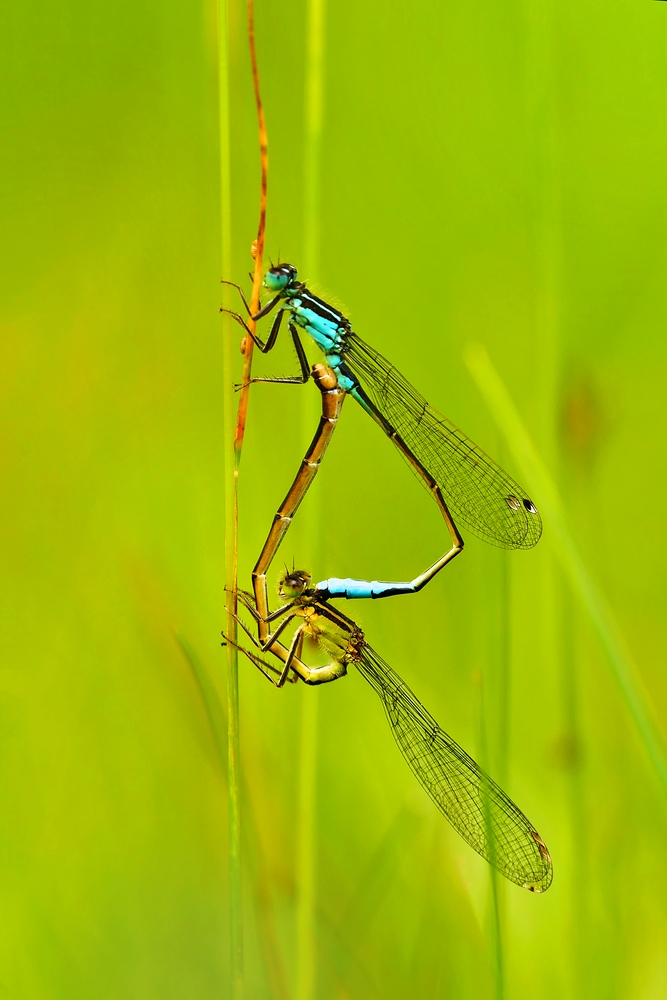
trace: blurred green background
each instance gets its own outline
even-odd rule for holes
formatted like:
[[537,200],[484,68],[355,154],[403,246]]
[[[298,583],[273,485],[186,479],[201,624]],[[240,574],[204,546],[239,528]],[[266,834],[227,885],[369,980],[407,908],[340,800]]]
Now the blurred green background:
[[[211,725],[206,677],[225,698],[225,659],[219,645],[224,603],[223,385],[240,372],[222,372],[216,5],[118,0],[113,4],[36,2],[3,10],[2,359],[2,696],[0,702],[0,996],[11,998],[208,998],[230,996],[225,730]],[[650,2],[373,3],[336,0],[327,8],[319,259],[312,285],[347,311],[360,334],[395,363],[430,400],[520,478],[512,453],[463,361],[470,343],[486,347],[561,492],[575,541],[611,606],[658,721],[665,717],[665,431],[667,6]],[[276,691],[247,663],[240,663],[245,961],[248,998],[538,997],[661,998],[667,991],[667,802],[579,596],[562,576],[550,524],[537,550],[504,554],[467,535],[467,551],[418,598],[352,607],[370,642],[407,681],[445,728],[497,776],[541,832],[554,858],[555,883],[544,897],[499,885],[497,936],[489,868],[451,830],[418,787],[395,748],[379,703],[357,674],[323,688]],[[402,580],[419,572],[443,551],[446,539],[435,508],[378,428],[349,400],[318,484],[280,554],[316,574]],[[255,16],[271,155],[267,254],[300,264],[304,251],[304,4],[259,2]],[[241,482],[241,582],[247,584],[251,567],[315,424],[314,389],[259,386],[253,390]],[[229,8],[233,249],[227,277],[245,282],[257,214],[258,156],[243,6],[235,0]],[[300,865],[302,724],[315,730],[312,867]],[[290,374],[296,363],[287,339],[256,372]],[[315,884],[312,919],[296,933],[304,913],[303,877]],[[317,699],[317,720],[309,715],[303,699]]]

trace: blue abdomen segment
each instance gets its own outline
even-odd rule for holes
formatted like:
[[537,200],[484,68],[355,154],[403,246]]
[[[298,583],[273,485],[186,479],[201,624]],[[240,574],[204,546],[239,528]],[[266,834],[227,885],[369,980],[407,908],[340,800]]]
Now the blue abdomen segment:
[[350,392],[354,395],[353,391],[356,385],[355,381],[341,370],[340,366],[341,362],[340,356],[326,355],[327,364],[334,370],[337,380],[339,386],[347,392]]
[[326,363],[335,372],[339,386],[346,391],[351,391],[357,386],[357,382],[351,377],[351,373],[343,370],[343,359],[342,355],[345,345],[345,330],[335,323],[320,316],[310,309],[303,307],[290,308],[298,325],[308,333],[324,354]]
[[307,332],[326,356],[331,351],[335,351],[339,345],[337,342],[338,339],[336,334],[329,331],[325,331],[310,323],[299,324]]
[[331,350],[340,348],[343,344],[343,331],[338,323],[321,315],[313,309],[302,305],[298,301],[287,303],[287,307],[291,312],[295,322],[309,334],[325,354]]
[[325,600],[338,598],[350,600],[357,599],[378,599],[386,597],[414,593],[418,592],[414,582],[398,582],[362,581],[349,578],[332,578],[316,583],[316,588]]
[[372,418],[377,419],[377,412],[372,408],[367,399],[365,393],[360,392],[359,387],[357,383],[351,383],[349,391],[353,397]]
[[293,321],[308,334],[323,352],[327,365],[334,370],[340,387],[349,392],[358,387],[358,383],[344,364],[343,358],[346,350],[347,338],[351,331],[349,323],[343,315],[323,301],[314,296],[302,287],[299,294],[289,296],[284,306],[291,314]]

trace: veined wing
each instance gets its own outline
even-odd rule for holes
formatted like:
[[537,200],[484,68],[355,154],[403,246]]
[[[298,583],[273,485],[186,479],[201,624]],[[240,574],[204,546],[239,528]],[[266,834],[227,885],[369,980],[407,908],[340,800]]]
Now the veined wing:
[[344,360],[382,416],[394,427],[410,449],[437,482],[453,517],[482,539],[501,547],[517,549],[534,547],[541,535],[542,525],[539,513],[522,488],[450,421],[430,406],[427,402],[393,365],[355,334],[349,333]]
[[552,862],[546,846],[528,819],[505,793],[448,734],[443,731],[397,674],[366,644],[354,664],[381,698],[394,738],[413,773],[445,817],[469,845],[512,882],[535,892],[544,892],[552,882]]

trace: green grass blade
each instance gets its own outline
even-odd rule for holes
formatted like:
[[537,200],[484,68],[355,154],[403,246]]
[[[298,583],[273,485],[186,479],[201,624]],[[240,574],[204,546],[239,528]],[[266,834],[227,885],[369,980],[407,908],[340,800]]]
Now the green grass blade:
[[[226,649],[227,676],[229,858],[230,902],[230,966],[231,994],[234,1000],[241,1000],[243,993],[243,941],[241,887],[240,771],[238,668],[238,654],[235,645],[228,643]],[[231,638],[236,638],[236,622],[232,615],[236,576],[237,554],[237,528],[235,490],[235,459],[234,448],[235,424],[232,364],[233,339],[229,319],[226,315],[223,321],[223,437],[225,495],[225,551],[226,629]],[[226,0],[218,0],[218,52],[220,172],[221,250],[223,275],[231,268],[231,201],[228,28]],[[223,285],[223,302],[227,307],[228,286]]]
[[[496,854],[491,812],[491,802],[485,790],[489,787],[485,784],[484,804],[485,810],[485,819],[491,862],[489,866],[490,892],[490,906],[488,935],[491,952],[495,1000],[504,1000],[505,990],[504,964],[499,879],[493,860]],[[487,773],[491,773],[495,770],[490,759],[488,732],[490,725],[487,685],[484,668],[478,674],[479,750],[479,762]]]
[[316,895],[317,799],[317,756],[318,702],[317,691],[303,687],[302,693],[298,801],[297,882],[298,886],[296,923],[296,977],[295,1000],[310,1000],[315,994],[317,936],[315,932]]
[[483,347],[474,345],[465,352],[466,363],[494,419],[506,438],[513,457],[523,477],[537,499],[549,531],[553,538],[555,551],[569,580],[591,621],[641,741],[663,790],[667,795],[667,760],[653,721],[649,695],[645,690],[611,609],[586,565],[570,532],[563,505],[555,484],[527,432],[506,388]]
[[224,734],[226,729],[226,722],[223,707],[210,675],[206,669],[187,638],[182,633],[176,632],[175,637],[190,667],[199,689],[209,722],[215,745],[222,765],[224,765],[226,755]]
[[[303,690],[302,695],[298,807],[297,896],[296,931],[296,1000],[311,1000],[315,996],[317,939],[316,929],[317,843],[317,787],[318,699],[315,691]],[[317,273],[320,241],[320,198],[325,8],[325,0],[308,0],[306,14],[306,67],[305,72],[303,193],[304,225],[302,272],[307,278]],[[317,492],[312,490],[301,514],[308,567],[317,567],[320,517]],[[317,394],[306,390],[303,394],[302,419],[306,439],[311,435],[318,419],[319,401]]]

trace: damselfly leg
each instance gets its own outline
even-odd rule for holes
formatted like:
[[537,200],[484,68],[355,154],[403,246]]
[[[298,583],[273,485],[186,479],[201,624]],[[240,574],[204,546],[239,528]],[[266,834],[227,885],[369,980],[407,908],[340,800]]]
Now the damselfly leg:
[[[303,603],[292,601],[284,610],[287,616],[262,645],[237,615],[233,615],[253,644],[265,652],[270,652],[284,663],[281,671],[256,654],[235,642],[231,642],[241,652],[261,671],[274,686],[281,688],[287,682],[294,682],[300,678],[308,685],[316,685],[330,682],[345,674],[346,668],[344,659],[334,657],[329,664],[318,667],[310,667],[302,661],[302,650],[305,637],[311,635],[310,625],[307,621],[295,630],[289,648],[278,640],[285,627],[296,618],[304,619]],[[280,675],[277,682],[267,671]],[[232,641],[222,633],[226,642]],[[295,675],[291,678],[290,671]]]
[[[238,292],[248,316],[251,316],[251,310],[242,287],[236,283],[222,278],[221,283],[233,288]],[[251,281],[253,280],[253,275],[250,275]],[[221,311],[226,311],[228,310],[221,309]],[[232,315],[236,315],[233,312]]]
[[[310,376],[309,364],[302,344],[294,325],[290,323],[289,328],[300,366],[300,374],[296,376],[272,377],[253,377],[245,384],[249,385],[259,382],[266,382],[280,384],[305,384]],[[283,310],[279,311],[274,320],[266,343],[250,328],[240,314],[222,307],[220,311],[233,318],[251,338],[260,352],[264,354],[269,353],[274,347],[280,328],[284,314]]]

